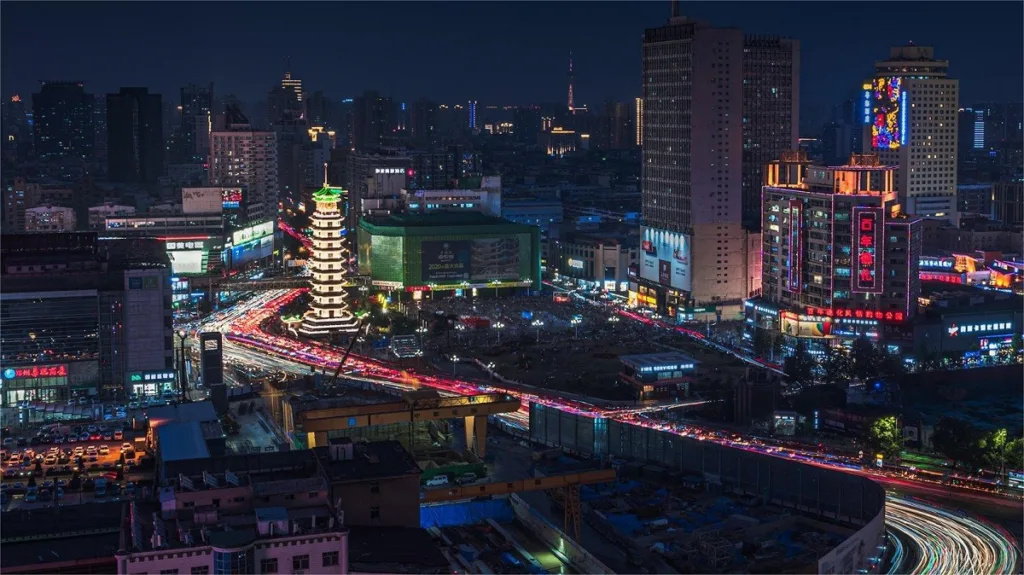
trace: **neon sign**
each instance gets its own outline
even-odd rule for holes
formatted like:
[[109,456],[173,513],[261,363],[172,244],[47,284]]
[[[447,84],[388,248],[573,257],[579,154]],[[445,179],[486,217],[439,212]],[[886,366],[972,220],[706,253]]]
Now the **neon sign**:
[[874,79],[871,84],[872,114],[872,148],[877,149],[895,150],[906,143],[906,125],[907,119],[906,108],[907,98],[906,93],[903,89],[903,78],[897,77],[883,77]]
[[878,238],[881,225],[879,213],[872,209],[855,211],[853,235],[856,242],[856,249],[855,270],[853,286],[855,292],[878,292],[877,256]]
[[955,323],[951,324],[947,329],[947,333],[949,337],[956,337],[961,334],[981,333],[990,332],[1011,330],[1013,327],[1012,322],[996,322],[998,323],[972,324],[959,326]]
[[7,368],[3,370],[3,379],[34,379],[48,377],[66,377],[68,374],[67,365],[61,364],[62,365],[42,366],[37,366],[18,368]]
[[802,219],[802,203],[798,200],[790,200],[789,259],[789,290],[793,293],[800,293],[802,285],[802,269],[801,265],[802,255],[801,229]]
[[867,310],[838,309],[814,307],[807,307],[806,312],[808,316],[830,317],[843,318],[870,319],[893,321],[903,321],[906,315],[902,312]]

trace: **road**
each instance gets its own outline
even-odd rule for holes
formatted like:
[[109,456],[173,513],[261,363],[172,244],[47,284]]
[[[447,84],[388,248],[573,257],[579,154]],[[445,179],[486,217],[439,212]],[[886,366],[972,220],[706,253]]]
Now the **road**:
[[[346,365],[346,373],[373,381],[413,388],[424,386],[459,395],[500,392],[520,397],[523,408],[510,418],[521,425],[531,402],[592,417],[605,417],[772,456],[800,460],[805,463],[868,476],[886,485],[941,489],[944,494],[949,494],[949,489],[908,480],[897,475],[860,466],[841,458],[791,447],[782,447],[754,440],[747,440],[723,432],[699,428],[679,423],[669,423],[642,416],[634,411],[602,408],[586,402],[552,398],[505,388],[499,385],[486,385],[440,376],[417,374],[393,368],[373,359],[353,354]],[[275,357],[283,362],[334,370],[343,353],[340,349],[320,344],[283,338],[264,332],[260,326],[282,307],[300,295],[303,290],[290,290],[285,292],[268,292],[227,312],[215,315],[210,322],[197,327],[220,330],[233,345],[249,349],[252,353]],[[952,543],[959,545],[968,540],[973,545],[982,545],[979,541],[959,536],[949,540],[949,533],[930,533],[924,529],[904,533],[920,549],[941,549]],[[980,490],[958,491],[957,496],[988,500],[993,503],[1020,507],[1020,501],[1003,499]],[[1010,554],[1007,549],[1017,550],[1006,536],[993,532],[992,538],[1003,541],[994,547]],[[991,565],[997,569],[1007,562],[994,561]],[[601,549],[602,545],[594,546],[587,544],[588,549]],[[947,529],[964,523],[946,524]],[[971,565],[959,564],[969,571]],[[951,548],[947,554],[955,556]]]

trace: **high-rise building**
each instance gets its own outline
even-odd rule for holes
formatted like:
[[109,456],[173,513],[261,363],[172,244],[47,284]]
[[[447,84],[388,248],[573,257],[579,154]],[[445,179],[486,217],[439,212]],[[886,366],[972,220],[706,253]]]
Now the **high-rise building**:
[[273,221],[277,215],[279,181],[278,176],[278,152],[275,132],[253,130],[247,118],[235,106],[228,106],[225,113],[225,130],[211,132],[211,145],[209,163],[209,185],[233,188],[242,188],[250,218],[260,221]]
[[567,101],[568,105],[567,107],[570,115],[575,113],[574,77],[572,53],[569,53],[568,78],[567,76],[568,84],[568,96]]
[[31,126],[29,126],[25,103],[19,94],[13,94],[7,101],[3,102],[3,113],[2,117],[3,127],[3,158],[10,160],[27,159],[31,148]]
[[644,102],[642,97],[637,97],[635,100],[635,107],[634,111],[635,117],[634,121],[635,127],[635,145],[642,148],[643,142],[643,133],[644,125],[643,121],[644,113]]
[[164,145],[163,140],[161,95],[149,93],[147,88],[121,88],[119,93],[106,95],[108,179],[113,182],[155,183],[163,173]]
[[311,308],[305,315],[299,332],[307,337],[328,338],[335,334],[353,334],[358,328],[359,322],[352,313],[347,302],[348,295],[345,286],[351,258],[346,239],[346,230],[343,210],[347,208],[346,192],[339,188],[331,187],[326,180],[326,164],[324,186],[313,195],[316,207],[311,219],[313,248],[309,263],[311,274]]
[[1017,180],[1015,181],[1001,181],[994,184],[992,190],[992,219],[1008,227],[1018,229],[1024,226],[1024,182]]
[[947,77],[948,61],[935,59],[933,48],[911,45],[890,48],[889,58],[875,63],[875,76],[862,84],[862,101],[864,132],[863,151],[878,153],[882,164],[896,167],[895,186],[903,209],[912,214],[957,222],[957,204],[958,80]]
[[33,95],[33,127],[36,156],[43,159],[73,157],[92,160],[94,156],[95,133],[93,124],[94,110],[94,98],[92,94],[85,93],[83,82],[44,82],[39,92]]
[[477,100],[472,100],[468,102],[469,125],[469,129],[474,131],[477,127]]
[[847,165],[832,167],[811,166],[802,152],[789,152],[767,167],[767,185],[763,187],[762,232],[762,296],[746,303],[748,324],[796,338],[807,338],[812,345],[835,339],[854,339],[864,335],[875,342],[891,333],[903,340],[903,325],[916,315],[920,293],[919,260],[921,255],[922,219],[902,214],[894,184],[894,168],[880,165],[877,155],[853,155]]
[[759,230],[764,165],[775,160],[784,152],[796,149],[799,136],[799,100],[800,56],[799,41],[791,39],[768,36],[745,36],[744,41],[742,63],[743,74],[742,115],[742,208],[744,225],[751,230]]
[[381,148],[384,143],[385,136],[390,133],[391,125],[392,103],[391,98],[382,97],[377,91],[366,91],[363,95],[354,99],[352,111],[351,149],[360,152],[372,152]]
[[190,84],[180,89],[180,125],[178,129],[179,138],[178,143],[179,149],[176,154],[176,162],[184,164],[191,163],[205,163],[209,157],[210,135],[212,127],[214,104],[214,87],[211,82],[208,86],[201,86]]
[[603,114],[598,123],[598,129],[594,135],[594,147],[600,149],[609,149],[620,150],[634,147],[635,137],[633,126],[634,114],[627,103],[607,101],[604,106]]
[[[752,179],[755,170],[744,171],[744,158],[761,158],[760,146],[775,151],[787,141],[795,148],[795,85],[798,66],[794,42],[788,40],[745,38],[740,30],[719,28],[678,16],[678,5],[673,2],[673,16],[667,25],[645,31],[643,46],[643,84],[641,124],[643,147],[642,195],[643,251],[638,283],[644,299],[670,315],[692,303],[737,304],[751,295],[753,282],[748,272],[748,233],[743,226],[744,193],[745,176]],[[768,123],[764,127],[744,125],[744,120]],[[784,60],[775,65],[769,60],[774,57]]]
[[410,128],[411,144],[418,149],[432,149],[440,143],[437,121],[437,104],[425,99],[420,99],[413,104],[410,116]]

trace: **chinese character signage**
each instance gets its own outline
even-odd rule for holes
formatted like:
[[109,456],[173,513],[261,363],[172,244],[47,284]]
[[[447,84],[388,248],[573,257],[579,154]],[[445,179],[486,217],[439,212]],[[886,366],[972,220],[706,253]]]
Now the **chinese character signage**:
[[838,309],[814,307],[806,307],[806,315],[818,317],[829,317],[859,319],[869,319],[902,322],[905,318],[905,314],[902,312],[866,310],[842,309]]
[[58,377],[68,377],[68,367],[64,364],[58,365],[34,366],[29,367],[7,368],[3,369],[3,379],[7,380],[20,379],[32,379]]
[[802,249],[803,251],[801,230],[802,222],[802,202],[798,200],[792,200],[790,203],[790,209],[789,220],[790,224],[789,237],[789,290],[793,293],[800,293],[802,285]]
[[854,208],[853,235],[855,246],[854,273],[852,291],[859,293],[877,293],[881,291],[880,285],[883,273],[879,271],[880,261],[879,253],[881,241],[881,234],[883,223],[880,211],[874,208],[858,209]]
[[128,379],[129,383],[135,384],[152,383],[163,383],[175,381],[175,373],[170,370],[161,370],[157,371],[149,371],[133,372],[129,373]]

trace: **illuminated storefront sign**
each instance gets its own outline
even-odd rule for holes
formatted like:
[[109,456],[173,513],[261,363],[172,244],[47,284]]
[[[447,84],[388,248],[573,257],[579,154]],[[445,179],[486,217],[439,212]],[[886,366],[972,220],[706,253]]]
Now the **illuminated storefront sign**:
[[128,378],[129,383],[135,384],[144,383],[163,383],[175,381],[175,372],[168,370],[162,371],[149,371],[133,372],[129,373]]
[[57,365],[51,365],[13,368],[7,368],[3,369],[3,380],[26,379],[35,379],[51,377],[68,377],[68,368],[66,364],[61,364]]
[[237,188],[232,189],[223,189],[221,193],[222,204],[222,208],[229,209],[239,208],[242,200],[242,190]]
[[383,281],[375,280],[370,283],[375,287],[379,287],[387,289],[399,289],[403,288],[403,284],[400,282]]
[[789,290],[794,293],[800,293],[802,285],[802,266],[801,268],[803,246],[801,230],[802,222],[802,203],[798,200],[791,200],[789,219],[790,224],[789,235]]
[[906,315],[902,312],[866,310],[836,309],[812,307],[806,307],[807,316],[846,318],[867,319],[873,319],[891,321],[903,321]]
[[961,325],[954,323],[947,327],[947,333],[949,337],[957,337],[962,334],[987,333],[1011,330],[1013,327],[1012,322],[997,322],[995,323],[971,324]]
[[170,241],[166,242],[166,250],[169,251],[206,250],[206,244],[204,240],[189,240],[187,241]]
[[919,272],[920,281],[936,281],[957,284],[966,284],[965,274],[963,274],[952,272],[930,272],[923,271]]
[[568,261],[569,268],[570,267],[583,270],[584,266],[584,262],[583,261],[570,258]]
[[779,312],[777,309],[767,307],[753,302],[749,300],[745,302],[745,307],[752,308],[758,312],[764,314],[772,316],[778,316]]
[[638,370],[642,373],[654,373],[670,371],[692,370],[696,367],[694,363],[683,363],[679,364],[671,364],[643,367]]
[[873,208],[866,208],[862,209],[854,208],[853,237],[856,243],[856,256],[854,270],[853,291],[859,293],[876,293],[880,291],[879,279],[883,274],[877,270],[880,259],[877,255],[877,251],[880,244],[880,233],[882,226],[882,219],[879,211]]
[[232,237],[232,244],[236,246],[274,234],[274,226],[273,222],[265,222],[233,232]]
[[919,258],[919,266],[922,268],[945,269],[952,269],[955,264],[955,258]]

